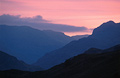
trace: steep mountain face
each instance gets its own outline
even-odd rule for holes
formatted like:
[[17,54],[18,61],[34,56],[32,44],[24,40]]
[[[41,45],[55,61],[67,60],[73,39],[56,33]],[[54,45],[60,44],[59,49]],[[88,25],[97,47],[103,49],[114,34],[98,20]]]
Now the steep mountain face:
[[98,28],[94,29],[93,34],[85,38],[80,39],[75,41],[73,41],[61,48],[46,54],[46,55],[39,59],[35,64],[36,65],[38,65],[46,69],[50,68],[50,67],[54,66],[63,62],[67,59],[71,57],[75,56],[82,53],[86,50],[88,50],[88,49],[93,47],[95,48],[104,49],[115,45],[120,44],[120,23],[114,23],[113,21],[109,21],[109,22],[104,23],[100,26]]
[[42,68],[33,66],[31,66],[27,64],[22,61],[20,61],[15,57],[1,51],[0,52],[0,70],[4,70],[17,69],[27,71],[36,71],[40,70],[38,71],[42,70]]
[[88,37],[90,35],[75,35],[77,36],[72,36],[73,39],[78,40],[85,37]]
[[[67,60],[63,63],[59,65],[55,66],[50,69],[45,71],[29,72],[20,71],[16,70],[0,71],[0,74],[2,78],[10,78],[8,77],[15,78],[120,78],[120,45],[119,45],[112,47],[108,49],[102,50],[103,51],[106,53],[100,53],[96,51],[96,53],[86,54],[81,54]],[[89,50],[89,52],[95,51],[96,50],[92,48],[92,49]],[[105,52],[106,50],[108,51],[109,49],[109,52]],[[118,48],[119,46],[119,50],[115,48]],[[111,50],[112,48],[112,52]]]
[[[106,49],[102,51],[104,51],[105,53],[99,53],[99,51],[97,52],[96,50],[96,54],[83,54],[79,55],[67,60],[62,64],[56,66],[48,70],[49,75],[45,78],[118,78],[120,77],[120,66],[119,68],[120,62],[120,50],[119,48],[119,50],[113,49],[115,50],[111,51],[110,50],[110,48],[108,49],[107,50],[109,50],[109,51],[110,52],[105,52],[106,51]],[[92,51],[93,50],[89,51],[92,52]],[[112,48],[114,48],[113,46]],[[119,47],[120,48],[120,45]],[[94,53],[94,50],[93,51]],[[119,77],[118,76],[119,74]]]
[[0,25],[0,50],[8,53],[9,54],[10,54],[16,57],[21,60],[25,61],[27,63],[33,63],[38,59],[44,55],[46,53],[59,48],[63,46],[72,40],[73,39],[68,36],[67,36],[60,32],[56,32],[47,30],[43,30],[43,31],[31,28],[32,27],[24,26],[12,26]]

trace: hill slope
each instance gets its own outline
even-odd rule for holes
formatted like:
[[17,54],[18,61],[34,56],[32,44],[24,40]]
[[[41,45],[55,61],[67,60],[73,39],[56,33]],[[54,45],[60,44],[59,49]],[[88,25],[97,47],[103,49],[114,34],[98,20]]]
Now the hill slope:
[[[95,55],[94,53],[92,54],[81,54],[72,58],[71,58],[67,60],[63,63],[59,65],[55,66],[52,68],[48,70],[44,71],[31,72],[27,72],[15,70],[1,71],[0,74],[2,78],[10,78],[8,77],[15,78],[120,78],[120,45],[118,45],[113,47],[112,47],[108,49],[103,50],[101,51],[106,51],[106,50],[110,52],[101,53],[97,53],[97,51]],[[119,46],[119,50],[114,48],[118,48]],[[113,50],[111,52],[111,49],[115,49]],[[92,49],[89,51],[92,52]]]
[[20,61],[15,57],[5,53],[1,51],[0,52],[0,70],[4,70],[17,69],[27,71],[33,71],[40,70],[38,71],[42,70],[42,68],[33,66],[27,64],[22,61]]
[[75,56],[82,53],[86,50],[93,47],[96,48],[103,49],[108,48],[115,45],[120,44],[120,23],[115,23],[112,21],[108,21],[110,22],[104,23],[100,26],[98,28],[94,29],[93,34],[85,38],[80,39],[75,41],[73,41],[61,48],[46,54],[46,55],[39,59],[35,64],[36,65],[38,65],[46,69],[47,69],[63,62],[67,59],[71,57]]
[[67,36],[60,32],[56,32],[48,30],[39,30],[26,26],[14,26],[0,25],[0,50],[8,53],[9,54],[10,54],[16,57],[21,60],[22,60],[28,63],[33,63],[38,59],[44,55],[46,53],[59,48],[63,46],[72,40],[73,39],[68,36]]

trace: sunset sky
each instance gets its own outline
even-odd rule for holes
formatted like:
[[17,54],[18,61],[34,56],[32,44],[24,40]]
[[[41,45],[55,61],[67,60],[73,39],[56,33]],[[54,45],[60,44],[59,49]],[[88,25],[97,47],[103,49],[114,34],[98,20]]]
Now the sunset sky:
[[[38,15],[42,16],[43,18],[51,23],[60,24],[73,25],[71,26],[81,27],[83,26],[89,29],[92,29],[97,27],[103,23],[104,22],[108,22],[106,21],[112,20],[116,22],[116,23],[120,22],[120,0],[0,0],[0,15],[6,14],[15,15],[21,15],[21,18],[27,17],[31,17],[31,18]],[[91,30],[89,30],[85,32],[77,32],[79,31],[73,32],[65,32],[65,34],[70,35],[86,34],[90,34],[91,32]]]

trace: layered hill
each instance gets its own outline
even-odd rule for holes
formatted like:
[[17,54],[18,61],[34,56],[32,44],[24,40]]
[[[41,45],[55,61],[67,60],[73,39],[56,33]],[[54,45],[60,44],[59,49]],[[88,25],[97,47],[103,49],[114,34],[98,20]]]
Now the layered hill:
[[0,51],[0,70],[5,70],[16,69],[26,71],[36,71],[40,70],[39,71],[44,69],[41,68],[36,66],[32,66],[27,64],[22,61],[19,60],[15,57],[8,54],[4,52]]
[[95,54],[94,51],[96,50],[92,48],[86,52],[91,52],[88,54],[84,53],[71,58],[67,60],[63,63],[59,65],[55,66],[48,70],[44,71],[31,72],[27,72],[16,70],[0,71],[0,77],[5,78],[10,78],[8,77],[15,78],[120,78],[120,45],[116,45],[116,46],[103,50],[100,50],[105,53],[99,53],[99,52],[98,48]]
[[16,57],[21,60],[25,61],[27,63],[33,63],[41,57],[46,53],[56,49],[60,48],[66,44],[73,40],[73,39],[68,36],[67,37],[64,33],[58,32],[47,30],[40,30],[36,29],[26,26],[14,26],[0,25],[0,50],[8,53],[9,54],[10,54]]
[[69,58],[77,55],[82,53],[86,50],[88,50],[88,49],[93,47],[96,48],[103,49],[108,48],[115,45],[120,44],[120,23],[114,23],[113,21],[109,21],[105,23],[104,23],[98,27],[94,29],[92,35],[88,36],[89,37],[84,38],[74,41],[73,41],[69,43],[63,47],[59,49],[53,51],[49,53],[48,53],[37,61],[34,65],[38,65],[46,69],[48,69],[54,66],[63,62],[67,59],[69,59]]

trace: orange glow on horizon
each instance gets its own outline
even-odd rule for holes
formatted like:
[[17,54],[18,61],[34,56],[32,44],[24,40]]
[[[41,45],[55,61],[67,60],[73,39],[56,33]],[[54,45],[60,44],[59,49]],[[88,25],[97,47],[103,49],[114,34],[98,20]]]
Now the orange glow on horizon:
[[69,36],[82,35],[91,35],[92,34],[92,30],[91,32],[64,32],[64,34]]

